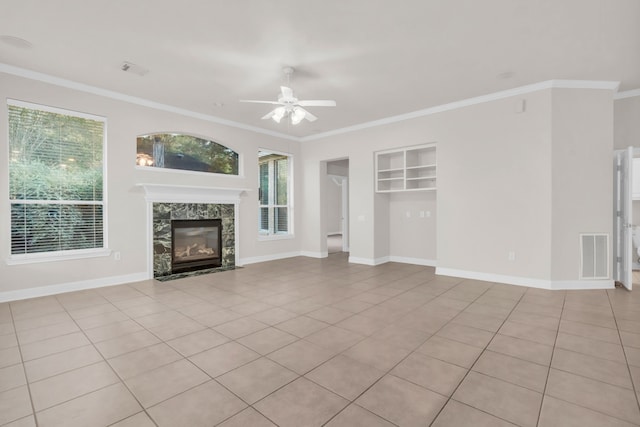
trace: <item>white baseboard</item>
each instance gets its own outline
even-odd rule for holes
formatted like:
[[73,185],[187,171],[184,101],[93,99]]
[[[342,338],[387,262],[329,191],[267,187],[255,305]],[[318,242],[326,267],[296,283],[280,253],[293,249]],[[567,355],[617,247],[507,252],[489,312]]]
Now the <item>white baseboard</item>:
[[46,286],[25,289],[0,292],[0,302],[5,302],[52,295],[75,291],[85,290],[117,285],[133,282],[148,280],[148,274],[145,272],[126,275],[107,277],[103,278]]
[[314,258],[324,258],[328,257],[328,251],[319,252],[307,251],[301,251],[298,255],[303,256]]
[[603,289],[615,289],[615,281],[611,279],[606,279],[604,280],[573,280],[555,281],[551,281],[551,289],[556,290],[580,290]]
[[272,254],[259,256],[254,257],[240,258],[238,266],[242,266],[244,265],[264,262],[294,257],[302,256],[302,253],[298,251],[292,252]]
[[389,262],[389,257],[384,257],[373,259],[369,258],[365,258],[355,257],[349,256],[349,260],[348,258],[349,263],[360,264],[374,266],[382,264]]
[[436,267],[437,263],[436,260],[416,258],[392,256],[391,256],[389,258],[389,262],[394,262],[426,266]]
[[615,284],[613,280],[577,280],[557,281],[496,274],[470,271],[439,267],[436,267],[436,274],[440,275],[492,282],[552,290],[566,290],[571,289],[575,290],[586,289],[611,289],[615,288]]

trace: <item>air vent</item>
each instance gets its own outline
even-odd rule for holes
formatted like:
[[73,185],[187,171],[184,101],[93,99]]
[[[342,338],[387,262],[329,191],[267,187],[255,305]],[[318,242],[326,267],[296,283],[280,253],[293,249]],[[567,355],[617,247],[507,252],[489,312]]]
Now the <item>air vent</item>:
[[581,254],[581,260],[580,279],[609,279],[608,265],[609,257],[609,234],[580,234]]

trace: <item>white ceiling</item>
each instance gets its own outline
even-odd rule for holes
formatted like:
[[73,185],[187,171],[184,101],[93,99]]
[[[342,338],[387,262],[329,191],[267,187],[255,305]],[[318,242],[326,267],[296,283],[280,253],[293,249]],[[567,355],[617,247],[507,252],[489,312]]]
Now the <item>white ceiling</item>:
[[[640,0],[359,0],[60,0],[0,0],[0,34],[24,39],[32,44],[31,49],[0,41],[0,63],[6,64],[294,136],[307,136],[551,79],[607,80],[621,82],[620,91],[640,88]],[[271,109],[269,105],[238,103],[238,99],[275,99],[283,81],[282,66],[292,66],[297,70],[291,84],[298,99],[336,99],[336,108],[309,107],[320,119],[295,126],[259,119]],[[144,77],[119,70],[122,61],[129,61],[150,70]]]

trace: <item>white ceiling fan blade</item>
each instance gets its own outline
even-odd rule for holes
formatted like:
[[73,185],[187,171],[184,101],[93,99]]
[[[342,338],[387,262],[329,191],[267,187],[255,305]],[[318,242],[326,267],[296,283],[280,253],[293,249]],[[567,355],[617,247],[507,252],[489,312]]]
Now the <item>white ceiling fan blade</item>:
[[265,104],[280,105],[284,105],[280,102],[276,101],[272,101],[254,100],[241,100],[238,102],[251,103],[260,103]]
[[293,92],[291,88],[283,86],[281,86],[281,90],[282,96],[284,99],[288,99],[293,98]]
[[312,122],[317,120],[317,117],[312,114],[307,110],[303,108],[299,107],[296,108],[298,108],[304,112],[305,114],[304,118],[309,121]]
[[333,107],[336,106],[336,102],[333,100],[301,100],[303,101],[298,101],[297,104],[304,107],[319,106]]
[[263,120],[269,119],[275,114],[276,110],[276,109],[273,110],[269,112],[269,113],[262,117],[260,118]]

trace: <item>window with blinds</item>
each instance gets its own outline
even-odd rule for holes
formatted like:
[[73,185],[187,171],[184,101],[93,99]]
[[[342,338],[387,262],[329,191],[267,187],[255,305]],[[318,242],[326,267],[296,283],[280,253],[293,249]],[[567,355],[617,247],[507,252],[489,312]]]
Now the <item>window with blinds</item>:
[[291,234],[290,214],[292,209],[291,204],[290,190],[291,186],[291,156],[264,151],[259,151],[259,233],[266,236],[271,235],[282,235]]
[[27,257],[33,254],[61,255],[66,253],[105,248],[104,230],[103,157],[106,123],[105,118],[15,101],[8,101],[9,143],[9,188],[11,228],[11,255],[17,257]]

